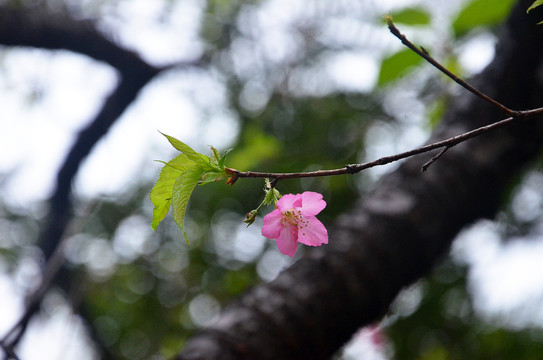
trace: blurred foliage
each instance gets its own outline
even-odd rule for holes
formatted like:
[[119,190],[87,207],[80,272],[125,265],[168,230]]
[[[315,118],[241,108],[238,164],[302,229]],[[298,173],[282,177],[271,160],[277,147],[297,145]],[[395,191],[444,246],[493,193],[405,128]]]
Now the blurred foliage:
[[[244,214],[258,205],[263,197],[263,181],[256,179],[240,179],[233,187],[225,186],[224,182],[206,185],[205,189],[197,187],[189,204],[187,227],[191,237],[191,245],[185,244],[170,215],[144,242],[140,254],[121,259],[108,270],[95,265],[99,271],[93,273],[93,264],[86,264],[91,270],[85,281],[84,305],[91,319],[100,319],[98,332],[106,337],[103,341],[117,357],[135,358],[123,349],[123,344],[135,342],[136,334],[149,334],[145,354],[161,353],[170,356],[180,349],[180,340],[198,328],[192,321],[190,310],[191,302],[201,294],[206,294],[220,303],[225,303],[258,281],[256,268],[269,251],[276,252],[275,244],[269,241],[248,262],[236,258],[233,249],[222,253],[223,246],[233,245],[233,238],[245,228],[242,222]],[[332,168],[356,161],[362,148],[361,140],[370,119],[380,112],[378,104],[370,98],[360,95],[337,95],[321,98],[294,99],[277,93],[257,117],[243,119],[246,123],[238,137],[239,141],[230,154],[228,164],[243,169],[259,170],[294,171],[306,168]],[[140,203],[147,201],[149,186],[142,186],[121,203],[103,200],[86,222],[81,232],[89,235],[86,241],[101,238],[112,239],[112,248],[118,246],[119,229],[124,221],[135,216],[150,220],[150,205]],[[308,188],[324,193],[328,206],[320,218],[328,223],[357,197],[357,188],[352,177],[336,177],[327,179],[319,179],[303,184],[299,181],[281,182],[278,187],[282,193],[296,193]],[[228,244],[217,246],[216,242],[229,237]],[[79,252],[85,252],[86,245],[82,243]],[[256,224],[248,230],[259,232]]]
[[[242,222],[245,213],[258,206],[263,197],[263,180],[240,178],[233,188],[219,183],[196,188],[189,204],[186,225],[192,243],[187,246],[169,214],[154,233],[149,230],[153,211],[148,196],[153,183],[141,183],[115,198],[77,199],[73,225],[79,230],[71,237],[67,251],[69,282],[62,285],[67,295],[78,294],[74,306],[86,320],[90,335],[107,357],[119,359],[170,358],[182,348],[184,339],[211,320],[220,308],[258,282],[270,279],[290,261],[279,254],[273,241],[261,239],[258,222],[247,229]],[[372,126],[380,122],[400,127],[404,119],[386,107],[388,90],[394,85],[415,92],[424,102],[424,122],[414,126],[433,127],[437,125],[448,104],[447,88],[432,86],[437,82],[444,83],[442,75],[433,70],[420,85],[409,75],[424,62],[404,47],[378,60],[380,71],[376,91],[366,93],[330,88],[302,96],[288,87],[297,71],[312,69],[308,82],[325,72],[316,59],[336,50],[355,46],[327,42],[319,37],[321,23],[331,27],[338,17],[336,8],[316,8],[313,19],[308,7],[299,29],[291,29],[293,38],[302,39],[290,59],[272,64],[256,50],[252,76],[239,74],[230,55],[242,43],[250,42],[242,18],[266,1],[207,1],[199,32],[212,63],[211,72],[220,72],[228,89],[229,110],[236,115],[240,130],[228,156],[227,165],[240,170],[287,172],[335,168],[366,160],[366,138]],[[414,285],[420,296],[408,312],[400,306],[384,321],[397,359],[528,359],[541,357],[541,330],[510,331],[484,322],[474,313],[466,285],[466,269],[447,260],[432,276]],[[17,273],[21,258],[32,256],[37,263],[41,260],[36,247],[30,239],[36,239],[44,211],[18,212],[5,205],[0,207],[0,255],[5,272]],[[283,181],[277,187],[282,194],[310,190],[322,193],[329,206],[318,217],[326,224],[332,224],[334,218],[347,209],[372,184],[369,174],[351,176]],[[472,30],[480,26],[495,25],[504,19],[513,1],[473,0],[450,21],[459,42]],[[408,7],[392,13],[395,21],[431,32],[434,14],[426,8]],[[262,82],[269,95],[263,105],[248,109],[245,101],[254,94],[242,94],[249,81]],[[365,31],[380,20],[351,20],[350,27],[362,26]],[[453,51],[444,56],[461,73]],[[536,218],[516,224],[535,226]],[[514,216],[510,214],[509,223],[514,224]],[[445,43],[455,39],[438,39]]]
[[394,12],[391,15],[394,22],[399,24],[414,25],[429,25],[431,19],[431,15],[424,9],[419,7],[415,7],[411,8],[407,8],[400,10],[402,11]]
[[[489,322],[484,322],[475,314],[466,286],[467,268],[447,260],[435,270],[432,276],[418,282],[402,298],[407,305],[401,305],[402,297],[390,325],[385,331],[394,345],[395,359],[442,359],[446,360],[465,359],[539,359],[543,350],[543,328],[514,329],[510,330],[498,327]],[[412,303],[418,301],[415,307]]]
[[386,85],[396,80],[399,80],[401,76],[413,70],[417,66],[425,62],[422,58],[409,49],[403,49],[384,59],[381,64],[378,82],[380,86]]
[[474,28],[481,26],[491,26],[499,24],[507,15],[515,2],[514,0],[504,0],[500,1],[488,0],[475,0],[467,3],[467,4],[458,15],[453,23],[453,30],[457,36],[462,36]]
[[543,5],[543,1],[541,0],[536,0],[527,10],[527,12],[529,12],[534,9],[542,5]]

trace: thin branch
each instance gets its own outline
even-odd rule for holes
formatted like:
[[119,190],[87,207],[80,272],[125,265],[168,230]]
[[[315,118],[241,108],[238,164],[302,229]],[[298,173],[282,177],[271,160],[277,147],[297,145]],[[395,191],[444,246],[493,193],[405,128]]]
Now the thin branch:
[[123,48],[98,31],[93,21],[72,18],[63,12],[51,12],[39,6],[34,9],[4,5],[0,7],[0,44],[11,46],[25,46],[53,50],[62,49],[85,55],[98,61],[106,63],[120,71],[127,68],[148,66],[135,52]]
[[391,16],[387,16],[386,19],[390,32],[395,36],[407,47],[413,51],[450,78],[464,88],[485,101],[505,112],[511,117],[515,117],[519,115],[519,112],[512,110],[478,90],[457,76],[447,69],[431,56],[430,55],[427,50],[422,47],[419,48],[409,41],[394,25]]
[[487,102],[510,115],[510,117],[489,125],[483,126],[454,137],[427,145],[408,151],[394,155],[380,158],[376,160],[360,164],[349,164],[342,168],[327,170],[322,170],[307,172],[285,173],[276,173],[247,171],[243,172],[232,168],[226,168],[226,170],[231,176],[228,180],[228,184],[232,185],[236,182],[238,178],[270,178],[274,179],[272,184],[275,186],[279,180],[296,178],[319,177],[349,174],[355,174],[363,170],[373,167],[383,165],[436,149],[443,148],[440,152],[422,166],[422,172],[426,171],[428,167],[443,155],[447,150],[456,145],[467,140],[485,133],[502,127],[508,125],[517,120],[528,118],[543,113],[543,108],[520,111],[512,110],[478,90],[451,72],[443,66],[429,54],[427,50],[423,48],[419,48],[409,41],[393,24],[392,17],[388,16],[386,18],[390,32],[395,36],[406,46],[464,88],[477,96]]
[[421,172],[425,172],[429,167],[432,164],[444,154],[450,147],[444,147],[439,153],[434,156],[422,166],[421,171]]
[[12,46],[28,46],[54,50],[64,49],[76,52],[107,63],[119,70],[120,79],[117,87],[109,96],[92,122],[79,133],[57,175],[56,188],[50,200],[51,207],[48,222],[44,231],[38,239],[47,261],[42,285],[28,296],[24,314],[2,340],[6,346],[15,347],[24,334],[29,321],[39,308],[43,294],[58,275],[64,260],[62,250],[66,228],[72,216],[72,203],[70,197],[73,180],[81,164],[98,141],[104,136],[119,117],[137,97],[140,91],[153,79],[169,67],[158,68],[148,64],[135,53],[122,48],[97,31],[92,21],[76,20],[64,15],[15,9],[8,6],[0,6],[0,44]]
[[349,164],[342,168],[327,170],[321,170],[306,172],[284,173],[241,171],[231,168],[226,168],[227,172],[232,175],[233,181],[230,181],[230,185],[239,178],[266,178],[275,179],[275,182],[286,179],[316,177],[333,176],[337,175],[354,174],[366,169],[387,164],[416,155],[424,153],[441,148],[446,148],[431,160],[423,165],[423,170],[443,154],[448,149],[458,144],[483,134],[503,127],[513,123],[536,115],[543,114],[543,108],[529,110],[516,112],[516,117],[510,117],[489,125],[483,126],[453,137],[440,141],[429,144],[404,152],[389,156],[379,158],[379,159],[359,164]]
[[8,6],[0,6],[0,44],[11,46],[27,46],[54,50],[63,49],[75,52],[106,63],[118,70],[120,76],[118,86],[109,96],[92,122],[80,131],[57,175],[56,188],[49,202],[51,206],[48,222],[44,231],[41,235],[39,241],[47,261],[41,285],[28,296],[24,313],[1,340],[4,349],[13,349],[23,336],[30,320],[38,310],[44,293],[54,281],[58,281],[64,261],[63,250],[66,237],[66,228],[72,216],[72,202],[70,198],[73,180],[83,162],[94,146],[108,131],[126,109],[137,97],[140,91],[159,74],[172,68],[203,65],[207,60],[203,58],[190,62],[183,62],[160,68],[148,64],[134,52],[123,48],[96,29],[94,22],[85,20],[76,20],[62,13],[53,14],[42,11],[22,10]]
[[[284,271],[272,282],[255,287],[224,309],[210,331],[203,330],[184,342],[183,352],[177,356],[176,360],[230,360],[243,358],[282,359],[330,359],[357,329],[382,318],[397,295],[402,289],[427,275],[448,252],[452,241],[460,230],[480,218],[487,218],[499,211],[502,196],[516,176],[539,155],[543,143],[542,124],[539,120],[519,123],[518,129],[507,128],[485,135],[485,141],[472,141],[469,148],[462,146],[447,152],[447,171],[436,171],[430,176],[417,176],[417,159],[407,159],[405,166],[385,176],[363,199],[341,213],[329,231],[330,243],[326,248],[312,248],[297,263]],[[525,10],[529,5],[525,0],[515,7],[500,36],[495,59],[480,76],[481,85],[492,87],[505,101],[521,108],[534,108],[534,102],[543,96],[543,84],[535,74],[541,65],[543,50],[541,43],[543,29],[526,20]],[[440,140],[442,132],[459,127],[467,129],[475,122],[489,124],[497,119],[493,109],[466,92],[448,107],[439,131],[434,132],[431,142]],[[218,330],[227,337],[226,341],[216,335]],[[300,335],[297,339],[287,334]]]
[[13,347],[20,341],[28,323],[38,309],[42,299],[41,295],[46,291],[62,266],[64,259],[62,255],[63,240],[65,236],[66,228],[70,220],[72,205],[70,197],[73,180],[81,164],[94,146],[105,134],[118,118],[133,101],[139,92],[158,72],[150,71],[138,78],[122,79],[117,89],[106,101],[100,112],[91,124],[81,131],[76,141],[70,150],[57,176],[56,188],[50,200],[51,208],[47,226],[39,241],[47,261],[44,286],[29,295],[24,313],[3,339],[6,343],[9,336],[9,344]]
[[11,346],[7,345],[2,341],[0,341],[0,347],[1,347],[3,351],[5,356],[4,357],[5,360],[20,360],[20,359]]
[[[55,247],[53,252],[49,258],[42,273],[42,278],[38,286],[27,296],[26,301],[25,310],[19,319],[3,337],[0,341],[2,348],[12,351],[19,342],[24,334],[30,320],[39,309],[40,304],[44,294],[55,280],[64,263],[64,252],[67,241],[72,235],[80,232],[86,221],[84,220],[76,223],[72,222],[67,228],[65,234]],[[85,214],[89,215],[97,205],[95,201],[85,210]],[[88,216],[82,216],[81,219],[87,219]]]

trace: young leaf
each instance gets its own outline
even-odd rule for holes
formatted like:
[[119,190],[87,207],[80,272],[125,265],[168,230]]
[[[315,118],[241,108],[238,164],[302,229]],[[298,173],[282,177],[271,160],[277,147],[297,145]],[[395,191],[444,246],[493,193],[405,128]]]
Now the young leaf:
[[225,151],[224,152],[218,163],[219,168],[222,170],[224,170],[225,164],[225,162],[227,155],[232,149],[229,149]]
[[528,13],[533,9],[542,5],[543,5],[543,0],[539,0],[535,1],[527,10],[527,14]]
[[199,153],[195,151],[187,145],[180,141],[168,135],[161,133],[181,153],[168,163],[161,161],[164,165],[158,180],[151,192],[150,196],[151,200],[154,205],[152,227],[155,230],[168,212],[171,204],[173,208],[174,220],[182,231],[187,243],[189,243],[188,237],[184,227],[184,219],[189,199],[192,192],[197,184],[204,184],[225,179],[232,175],[226,172],[224,165],[224,159],[216,149],[212,147],[213,158]]
[[184,228],[184,219],[189,199],[195,187],[200,181],[204,172],[203,168],[199,165],[195,165],[190,167],[177,178],[173,186],[172,200],[173,214],[174,220],[181,230],[188,244],[190,243],[186,232]]
[[213,155],[213,163],[218,164],[219,160],[220,162],[221,157],[220,153],[215,147],[211,146],[211,150]]
[[223,170],[217,170],[216,169],[209,171],[205,171],[202,176],[199,183],[201,185],[226,179],[231,176],[231,175],[227,173]]
[[206,155],[200,154],[184,143],[177,139],[168,135],[160,133],[165,136],[173,147],[188,157],[192,162],[206,166],[210,166],[210,159]]
[[158,162],[162,163],[166,166],[172,167],[180,172],[182,172],[186,170],[186,168],[194,164],[187,156],[183,154],[179,154],[178,156],[168,162],[167,162],[160,160],[155,160]]
[[275,206],[277,202],[281,197],[281,195],[278,190],[274,187],[272,187],[270,181],[266,177],[265,182],[265,188],[264,186],[265,197],[261,205],[271,205]]
[[156,230],[157,226],[164,218],[168,212],[171,204],[173,188],[176,180],[187,167],[192,163],[185,155],[181,154],[176,157],[169,162],[165,164],[160,173],[159,178],[150,193],[150,198],[154,206],[152,225],[153,230]]

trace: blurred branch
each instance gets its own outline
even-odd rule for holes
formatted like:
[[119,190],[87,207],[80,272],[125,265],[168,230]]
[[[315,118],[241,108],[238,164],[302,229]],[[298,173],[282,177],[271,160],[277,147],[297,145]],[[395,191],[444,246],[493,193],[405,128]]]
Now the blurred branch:
[[[73,180],[82,162],[97,142],[103,137],[118,118],[136,98],[142,88],[163,71],[172,67],[157,68],[146,63],[135,53],[122,48],[108,39],[98,31],[92,21],[71,19],[68,15],[59,13],[49,13],[43,9],[14,8],[3,4],[0,8],[0,44],[11,46],[27,46],[54,50],[63,49],[75,52],[109,64],[118,70],[120,78],[117,88],[111,93],[96,116],[89,125],[81,130],[60,169],[56,179],[56,187],[50,201],[50,211],[47,225],[40,238],[40,244],[47,261],[45,268],[44,280],[39,288],[29,296],[25,312],[20,319],[2,340],[5,349],[13,349],[21,338],[33,314],[38,311],[42,296],[53,281],[58,281],[60,274],[67,276],[61,270],[64,259],[62,251],[63,243],[67,237],[63,235],[72,216],[71,202],[70,197]],[[202,63],[198,60],[192,63],[175,64],[175,66],[198,66]]]
[[110,127],[134,100],[145,85],[166,68],[156,68],[146,63],[136,54],[116,45],[95,29],[93,22],[86,20],[75,20],[66,15],[45,12],[41,9],[36,10],[20,8],[13,8],[4,4],[0,9],[0,44],[12,46],[28,46],[49,49],[65,49],[89,56],[94,59],[108,63],[119,71],[120,79],[117,88],[111,93],[94,119],[88,126],[80,131],[57,175],[56,189],[50,201],[51,205],[50,223],[42,238],[43,249],[47,259],[52,254],[64,230],[71,215],[69,209],[69,196],[71,192],[71,183],[81,163],[101,137],[106,134]]
[[20,360],[20,359],[17,354],[13,351],[12,347],[7,345],[2,341],[0,341],[0,346],[5,354],[4,359],[9,360],[9,359],[16,360]]
[[[108,98],[101,110],[94,120],[78,134],[76,141],[70,150],[60,170],[57,175],[56,188],[50,200],[50,210],[48,224],[40,240],[40,244],[48,263],[56,249],[60,249],[63,245],[60,243],[71,216],[71,204],[70,197],[73,180],[82,162],[94,146],[107,132],[111,126],[132,102],[140,91],[159,71],[149,66],[146,71],[142,71],[122,78],[118,87]],[[35,294],[30,294],[29,305],[21,319],[13,329],[25,329],[28,322],[39,307],[36,303],[41,301],[40,295],[46,289],[40,289],[37,298]],[[56,278],[61,267],[54,260],[56,271],[52,276]],[[11,345],[15,345],[21,337],[19,335]],[[61,253],[59,262],[63,263],[63,257]]]
[[[463,227],[480,218],[495,214],[510,183],[540,152],[543,141],[543,122],[519,122],[509,125],[506,131],[495,131],[449,150],[447,155],[434,164],[435,171],[420,173],[421,158],[410,157],[395,171],[384,176],[372,192],[354,208],[340,216],[330,232],[330,242],[327,247],[311,249],[306,256],[285,271],[274,281],[251,290],[224,310],[216,323],[187,341],[179,360],[212,359],[327,359],[347,341],[357,329],[382,317],[400,290],[431,271],[434,264],[447,252],[454,237]],[[531,0],[520,0],[500,34],[494,60],[473,82],[490,97],[515,108],[531,109],[543,102],[543,81],[536,74],[542,63],[543,49],[540,45],[543,31],[524,13]],[[437,142],[472,128],[491,124],[502,115],[501,110],[466,93],[455,99],[431,137],[430,142]]]
[[121,72],[130,72],[136,74],[140,71],[147,73],[158,70],[143,62],[136,53],[122,48],[108,39],[96,29],[94,22],[89,20],[76,20],[61,12],[52,13],[40,7],[32,8],[27,8],[23,6],[12,6],[4,4],[0,6],[0,44],[10,46],[24,46],[55,50],[62,49],[85,55],[99,61],[107,63]]

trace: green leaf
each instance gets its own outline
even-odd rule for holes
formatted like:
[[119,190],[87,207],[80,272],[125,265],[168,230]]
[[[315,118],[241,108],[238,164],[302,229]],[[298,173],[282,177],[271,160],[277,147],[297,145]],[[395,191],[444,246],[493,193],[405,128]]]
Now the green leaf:
[[205,171],[202,176],[199,183],[201,185],[226,179],[232,175],[226,173],[223,168],[223,170],[215,170]]
[[386,58],[382,62],[378,81],[378,85],[381,86],[399,79],[403,75],[404,75],[411,70],[411,68],[423,62],[422,58],[409,49],[404,49]]
[[222,170],[224,170],[226,157],[229,152],[232,150],[230,149],[229,149],[225,151],[223,155],[220,159],[218,163],[219,168]]
[[199,182],[204,172],[201,166],[196,165],[190,167],[177,178],[173,186],[172,200],[173,214],[174,220],[183,233],[186,241],[190,243],[186,232],[184,228],[184,219],[189,199],[195,187]]
[[221,158],[220,152],[217,149],[212,146],[211,147],[211,148],[213,156],[213,162],[217,165]]
[[187,206],[191,194],[197,184],[204,184],[225,179],[229,177],[224,168],[224,155],[221,159],[220,153],[215,148],[211,147],[213,155],[213,159],[205,155],[198,153],[182,142],[172,137],[162,133],[174,147],[182,153],[167,163],[160,160],[164,165],[157,182],[151,191],[150,197],[154,207],[152,225],[153,230],[156,230],[157,226],[164,218],[168,212],[171,204],[173,206],[174,220],[182,231],[186,240],[188,242],[188,237],[184,229],[184,220]]
[[208,156],[201,154],[197,152],[187,145],[179,140],[163,133],[160,133],[165,136],[173,147],[188,157],[192,162],[206,166],[210,166],[210,159]]
[[494,25],[502,21],[509,13],[515,1],[513,0],[475,0],[467,4],[459,14],[453,24],[454,31],[457,37],[464,35],[469,31],[479,26],[486,25]]
[[542,5],[543,5],[543,0],[539,0],[535,1],[527,10],[527,14],[528,13],[533,9]]
[[158,179],[150,194],[150,198],[154,206],[152,225],[153,230],[156,230],[157,226],[164,218],[168,212],[170,207],[174,185],[176,180],[192,163],[185,155],[181,154],[176,157],[169,162],[165,164],[161,171]]
[[406,8],[399,11],[400,12],[392,13],[391,15],[393,19],[394,23],[402,23],[408,25],[428,25],[430,22],[430,14],[423,9],[419,7],[413,7],[411,8]]
[[191,166],[194,164],[187,156],[183,154],[179,154],[178,156],[168,162],[167,162],[160,160],[155,160],[158,162],[162,163],[166,166],[172,167],[180,172],[181,172],[185,171],[187,167]]
[[264,205],[271,205],[275,206],[277,202],[281,197],[281,195],[279,191],[274,187],[272,187],[270,181],[266,177],[265,182],[265,188],[264,186],[265,197],[262,203]]

